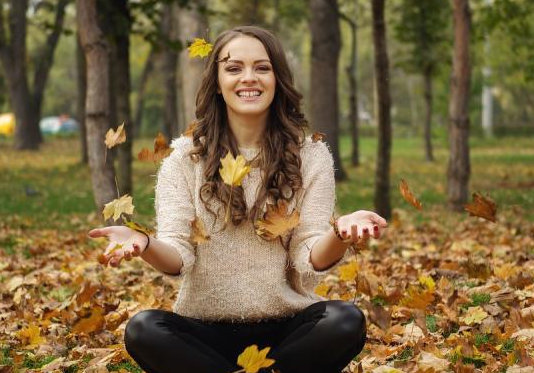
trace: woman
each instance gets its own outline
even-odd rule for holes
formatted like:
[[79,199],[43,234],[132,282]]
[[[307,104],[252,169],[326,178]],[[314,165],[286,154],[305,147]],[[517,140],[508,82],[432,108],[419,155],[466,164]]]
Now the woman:
[[[301,95],[293,88],[293,79],[280,43],[271,33],[258,27],[246,26],[223,32],[218,38],[208,59],[197,97],[197,122],[191,134],[172,141],[173,153],[163,161],[159,171],[155,191],[157,230],[156,239],[119,225],[90,231],[90,237],[108,237],[112,248],[119,242],[124,246],[109,257],[111,266],[118,266],[121,260],[139,256],[158,270],[170,276],[183,279],[173,311],[145,310],[133,316],[125,330],[125,348],[144,370],[151,373],[227,373],[241,369],[236,363],[238,355],[250,344],[271,348],[267,357],[275,360],[275,364],[260,371],[278,370],[283,373],[339,373],[363,348],[366,332],[364,315],[352,302],[330,301],[316,295],[313,290],[318,281],[349,256],[348,246],[371,237],[378,238],[387,222],[372,211],[359,211],[340,217],[331,228],[330,221],[335,206],[335,187],[333,158],[326,144],[305,136],[306,121],[300,110]],[[298,224],[290,233],[272,240],[256,223],[263,218],[267,206],[287,202],[287,212],[299,211]],[[224,183],[219,173],[221,161],[229,152],[234,156],[243,155],[251,169],[240,185],[231,186]],[[191,223],[195,219],[203,223],[210,237],[206,242],[193,242]]]

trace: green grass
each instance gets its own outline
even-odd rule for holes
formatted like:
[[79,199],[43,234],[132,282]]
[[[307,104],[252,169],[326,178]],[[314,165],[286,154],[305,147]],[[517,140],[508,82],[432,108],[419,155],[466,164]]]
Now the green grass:
[[[0,141],[0,222],[4,221],[11,226],[39,228],[85,228],[89,220],[95,220],[91,214],[95,209],[88,166],[80,164],[79,144],[76,138],[47,138],[39,152],[16,152],[7,141]],[[499,207],[498,212],[519,212],[530,221],[534,221],[534,193],[527,187],[534,181],[534,149],[530,138],[501,138],[497,140],[484,140],[475,137],[471,141],[471,167],[470,192],[479,191],[495,200]],[[409,210],[415,222],[427,221],[436,216],[453,216],[446,209],[446,173],[448,158],[448,146],[444,138],[434,139],[435,163],[424,162],[422,138],[398,138],[393,140],[391,163],[390,188],[391,206],[396,209]],[[350,138],[345,136],[340,141],[342,164],[348,176],[347,181],[337,182],[337,212],[342,214],[361,209],[373,210],[374,184],[377,139],[363,137],[360,142],[361,165],[357,168],[350,165]],[[134,220],[153,227],[154,213],[154,185],[157,166],[151,163],[143,163],[135,160],[133,164],[134,198],[135,209]],[[423,204],[424,209],[420,212],[404,201],[397,189],[401,178],[406,180],[412,191]],[[152,139],[137,140],[134,147],[134,155],[144,147],[152,147]],[[9,238],[1,238],[0,246],[8,252],[15,243]],[[454,215],[456,221],[471,218],[466,214]],[[28,187],[39,193],[28,196],[24,190]]]

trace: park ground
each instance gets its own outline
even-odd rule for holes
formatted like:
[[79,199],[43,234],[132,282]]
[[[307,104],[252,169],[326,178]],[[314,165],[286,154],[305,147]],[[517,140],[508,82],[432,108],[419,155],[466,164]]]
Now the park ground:
[[[496,224],[461,212],[449,212],[446,207],[447,141],[443,138],[434,139],[436,163],[424,162],[422,139],[396,137],[393,142],[391,172],[391,199],[394,210],[386,235],[329,276],[316,288],[317,292],[331,299],[353,300],[368,316],[368,340],[364,350],[346,370],[354,372],[360,363],[364,371],[378,371],[386,366],[405,372],[425,371],[429,366],[436,371],[457,371],[504,372],[533,364],[534,278],[534,151],[531,138],[510,137],[487,140],[472,137],[470,191],[489,195],[498,205]],[[72,138],[47,138],[39,152],[15,152],[6,141],[0,141],[0,261],[0,373],[38,369],[74,372],[96,364],[104,365],[107,370],[141,371],[123,349],[123,331],[127,319],[143,308],[170,308],[174,298],[162,294],[173,294],[180,287],[137,258],[117,268],[103,267],[95,259],[105,246],[105,242],[89,240],[86,235],[88,230],[102,223],[95,213],[88,166],[79,164],[79,142]],[[361,139],[361,167],[349,166],[350,153],[349,138],[342,137],[341,153],[348,180],[337,183],[337,213],[342,214],[361,209],[373,209],[374,179],[376,139]],[[154,186],[157,164],[134,161],[134,220],[149,227],[154,225]],[[398,186],[403,178],[423,205],[420,212],[403,200]],[[134,153],[152,146],[152,139],[141,139],[134,144]]]

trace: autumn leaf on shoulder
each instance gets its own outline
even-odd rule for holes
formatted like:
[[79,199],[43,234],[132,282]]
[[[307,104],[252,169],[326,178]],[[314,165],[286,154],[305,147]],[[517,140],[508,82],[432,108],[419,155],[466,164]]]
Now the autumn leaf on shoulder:
[[126,133],[124,129],[124,123],[117,128],[117,131],[114,131],[111,127],[106,134],[105,139],[105,143],[107,147],[107,148],[111,148],[117,145],[126,141]]
[[401,179],[401,182],[399,186],[400,192],[404,199],[409,203],[415,207],[420,210],[422,210],[422,205],[420,201],[416,198],[410,190],[407,183],[406,184],[405,180]]
[[483,197],[479,192],[474,192],[472,196],[473,196],[473,202],[464,206],[465,210],[469,212],[470,216],[477,216],[496,223],[496,217],[497,205],[489,196]]
[[190,223],[191,227],[191,233],[190,240],[194,243],[198,245],[206,242],[210,240],[210,236],[208,235],[206,231],[203,223],[202,220],[197,217],[195,217],[195,219]]
[[246,161],[242,155],[239,155],[234,159],[233,155],[229,151],[225,157],[220,159],[222,167],[218,169],[223,182],[231,186],[240,186],[244,177],[248,174],[250,170],[250,166],[246,166]]
[[246,373],[256,373],[262,368],[266,368],[270,366],[275,363],[274,359],[265,358],[271,347],[266,347],[259,352],[258,347],[256,344],[249,346],[238,356],[237,363],[239,366],[243,367]]
[[154,141],[154,153],[144,147],[138,154],[138,159],[142,161],[151,161],[156,162],[160,161],[165,158],[171,153],[173,149],[169,147],[168,143],[165,137],[159,132]]
[[314,132],[311,137],[312,141],[313,142],[322,141],[326,136],[326,134],[321,132]]
[[213,45],[207,42],[205,39],[201,38],[194,38],[194,42],[187,48],[189,51],[189,57],[192,58],[198,56],[201,58],[208,56],[211,51],[213,47]]
[[276,205],[267,203],[267,210],[263,219],[257,220],[255,224],[256,234],[268,240],[273,240],[278,237],[284,235],[289,231],[298,226],[300,217],[298,210],[294,209],[292,213],[288,215],[287,210],[288,206],[286,201],[282,199],[279,199]]
[[117,199],[116,199],[106,204],[103,210],[103,214],[105,221],[112,217],[114,221],[118,220],[122,213],[131,215],[133,214],[134,208],[132,197],[127,194]]

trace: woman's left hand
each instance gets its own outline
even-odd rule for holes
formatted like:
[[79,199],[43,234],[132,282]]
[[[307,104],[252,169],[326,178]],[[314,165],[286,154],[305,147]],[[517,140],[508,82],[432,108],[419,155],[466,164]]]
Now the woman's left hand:
[[341,235],[347,242],[356,243],[360,243],[367,240],[371,237],[376,239],[380,237],[387,225],[387,221],[379,215],[371,211],[359,210],[347,215],[344,215],[338,218],[338,228]]

